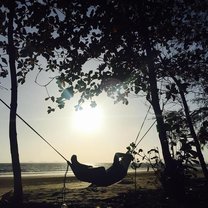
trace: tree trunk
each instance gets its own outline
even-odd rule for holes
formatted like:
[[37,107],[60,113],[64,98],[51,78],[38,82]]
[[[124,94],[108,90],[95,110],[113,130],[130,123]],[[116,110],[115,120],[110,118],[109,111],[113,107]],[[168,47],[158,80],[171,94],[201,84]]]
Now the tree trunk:
[[148,32],[146,29],[145,36],[145,43],[146,53],[148,58],[148,62],[147,64],[149,72],[149,82],[150,86],[151,104],[152,106],[156,117],[157,123],[157,129],[159,134],[160,144],[161,142],[162,151],[165,163],[168,169],[171,168],[172,164],[172,158],[170,153],[168,141],[163,117],[162,112],[159,101],[158,91],[157,84],[157,78],[152,58],[152,53],[151,48],[148,37]]
[[157,128],[162,149],[164,159],[166,166],[170,166],[168,165],[171,164],[172,158],[170,153],[168,141],[163,117],[161,108],[160,108],[158,92],[157,86],[156,75],[153,67],[151,63],[148,64],[149,72],[149,79],[151,98],[151,102],[154,112],[156,116],[157,124]]
[[[168,141],[165,125],[163,116],[159,101],[158,91],[157,86],[157,78],[152,59],[147,64],[149,71],[149,82],[150,86],[151,102],[154,112],[156,116],[157,124],[157,128],[162,149],[163,156],[165,163],[165,167],[164,171],[161,172],[160,180],[167,195],[174,198],[178,200],[183,200],[185,195],[185,187],[183,169],[180,169],[180,164],[175,160],[171,157]],[[146,45],[147,57],[151,57],[151,51],[150,44],[146,42]]]
[[12,164],[14,180],[14,196],[13,201],[15,205],[15,207],[21,207],[21,206],[23,199],[22,183],[21,174],[21,169],[19,160],[18,145],[17,139],[16,124],[17,99],[17,78],[16,73],[15,56],[16,52],[14,44],[13,35],[14,31],[13,24],[15,12],[15,1],[11,0],[9,4],[9,11],[8,20],[9,18],[8,27],[8,48],[9,62],[11,81],[11,104],[10,117],[9,128],[10,148],[11,152]]
[[172,77],[172,78],[178,87],[179,91],[183,104],[186,117],[191,134],[194,140],[195,146],[196,146],[196,150],[198,155],[198,158],[200,162],[202,169],[204,175],[207,180],[208,180],[208,172],[205,161],[203,155],[201,151],[200,143],[199,142],[196,134],[194,128],[191,117],[189,112],[189,108],[183,91],[182,88],[180,81],[178,80],[174,77]]
[[165,169],[161,172],[161,176],[160,179],[164,189],[167,195],[175,198],[178,200],[183,200],[185,192],[185,188],[183,170],[181,171],[179,167],[179,163],[171,157],[165,125],[159,98],[157,84],[157,76],[154,65],[153,54],[151,45],[149,37],[149,33],[147,25],[145,22],[145,17],[144,15],[143,27],[144,47],[145,45],[147,59],[147,63],[149,79],[149,83],[150,101],[152,106],[156,117],[157,123],[157,128],[159,135],[159,139],[161,144],[163,156],[165,164]]
[[142,34],[144,42],[144,46],[146,50],[147,62],[149,81],[151,101],[150,101],[154,111],[156,117],[157,123],[157,128],[159,135],[159,139],[161,144],[163,156],[165,163],[168,168],[172,166],[172,158],[170,153],[168,141],[162,113],[159,100],[157,84],[157,77],[156,75],[152,53],[152,49],[149,37],[148,25],[146,21],[145,11],[148,9],[146,9],[146,5],[143,1],[143,4],[140,11],[142,20],[141,25],[140,25],[142,29],[139,30]]

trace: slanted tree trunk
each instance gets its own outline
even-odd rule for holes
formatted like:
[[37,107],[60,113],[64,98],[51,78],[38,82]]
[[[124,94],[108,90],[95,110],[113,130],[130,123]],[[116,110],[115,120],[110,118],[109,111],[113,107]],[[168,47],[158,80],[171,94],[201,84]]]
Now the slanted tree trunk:
[[17,99],[17,78],[16,73],[15,56],[16,52],[13,39],[14,29],[13,25],[15,12],[15,2],[14,0],[10,0],[9,5],[9,11],[8,20],[9,18],[8,27],[8,48],[9,62],[11,81],[11,106],[10,115],[9,128],[10,148],[11,152],[12,164],[14,180],[14,196],[13,201],[15,205],[15,207],[21,207],[22,202],[23,198],[22,184],[21,175],[21,169],[19,160],[18,145],[17,139],[16,124]]
[[151,59],[151,49],[150,45],[147,41],[146,43],[146,47],[147,57],[150,57],[150,59],[148,63],[147,63],[149,71],[149,79],[150,89],[151,101],[150,101],[156,116],[157,124],[157,128],[162,149],[162,151],[165,163],[165,169],[161,174],[160,180],[167,195],[171,197],[173,197],[179,201],[183,201],[184,199],[185,193],[184,172],[179,162],[171,157],[166,130],[164,119],[160,105],[157,84],[157,78],[155,70],[153,63]]
[[194,129],[193,123],[189,112],[189,108],[185,97],[184,92],[182,89],[181,82],[178,80],[173,76],[172,77],[172,78],[178,87],[179,91],[182,101],[184,107],[184,111],[186,116],[187,121],[190,131],[191,134],[194,140],[195,145],[198,157],[199,160],[202,168],[203,173],[206,179],[208,180],[208,171],[206,165],[201,149],[200,144],[197,137],[196,133]]
[[[179,168],[179,163],[171,157],[166,130],[163,116],[159,101],[158,91],[157,84],[157,79],[155,69],[153,64],[151,60],[150,60],[148,64],[149,74],[149,81],[150,87],[151,101],[150,101],[156,116],[157,124],[157,128],[159,135],[159,139],[161,144],[163,156],[165,163],[165,168],[163,172],[161,172],[161,176],[160,179],[164,189],[167,195],[175,198],[178,200],[182,200],[184,199],[185,189],[183,170]],[[146,45],[147,45],[146,51],[147,49],[147,56],[152,53],[151,52],[150,48],[147,43]]]
[[157,123],[157,128],[162,149],[162,151],[165,163],[167,167],[171,166],[172,160],[171,154],[170,153],[168,141],[165,127],[164,123],[164,119],[162,113],[159,100],[157,84],[157,77],[154,65],[152,49],[149,36],[148,25],[147,19],[145,15],[146,8],[146,4],[144,2],[140,4],[143,4],[140,8],[141,19],[143,20],[140,24],[140,30],[139,30],[142,34],[144,42],[144,47],[146,51],[147,61],[148,72],[149,80],[149,84],[150,90],[149,88],[150,98],[151,96],[150,101],[154,111],[156,117]]
[[150,40],[149,37],[148,24],[146,24],[145,20],[145,16],[143,17],[144,21],[140,24],[142,24],[144,42],[144,46],[146,50],[147,62],[148,73],[149,79],[149,85],[150,101],[154,111],[155,117],[156,115],[157,124],[157,128],[161,145],[164,160],[165,164],[165,169],[163,173],[161,173],[161,178],[160,178],[165,191],[167,195],[171,196],[180,200],[184,198],[185,188],[184,180],[183,175],[183,171],[179,170],[179,166],[178,162],[171,157],[166,130],[164,119],[160,105],[158,92],[157,81],[157,75],[155,70],[153,56],[154,58]]
[[158,92],[157,83],[157,77],[154,66],[152,58],[152,51],[148,35],[148,30],[145,24],[146,23],[143,23],[144,37],[146,53],[148,61],[147,63],[149,79],[150,93],[151,101],[150,101],[154,111],[156,117],[157,123],[157,129],[159,134],[160,144],[161,142],[162,151],[165,163],[168,168],[172,163],[172,158],[170,153],[168,141],[165,127],[164,123],[164,119],[162,113],[162,111],[160,105]]
[[[158,92],[156,76],[155,70],[153,64],[151,60],[148,62],[149,76],[150,91],[151,97],[151,104],[153,108],[156,117],[157,123],[157,128],[161,145],[164,159],[166,166],[168,167],[172,165],[172,158],[170,152],[169,147],[164,120],[162,113],[161,107],[160,106]],[[150,46],[148,46],[149,44],[146,44],[147,56],[151,57],[150,56],[151,54],[151,50]]]

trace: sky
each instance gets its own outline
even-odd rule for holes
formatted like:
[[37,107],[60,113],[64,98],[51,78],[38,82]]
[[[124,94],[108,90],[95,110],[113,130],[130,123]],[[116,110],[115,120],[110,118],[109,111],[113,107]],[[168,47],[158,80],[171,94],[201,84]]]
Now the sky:
[[[129,96],[129,105],[124,105],[120,103],[114,104],[112,99],[103,94],[96,99],[98,106],[94,109],[89,108],[89,105],[84,106],[84,111],[76,112],[74,106],[77,104],[78,96],[73,97],[70,101],[67,101],[65,108],[60,110],[58,107],[54,113],[47,114],[47,107],[52,103],[45,101],[47,94],[45,88],[39,86],[34,82],[37,71],[29,73],[25,84],[18,86],[18,106],[17,113],[26,121],[41,135],[65,157],[70,160],[71,155],[76,154],[81,162],[88,163],[112,162],[115,152],[125,152],[130,143],[135,141],[140,128],[149,106],[145,99],[137,96]],[[17,119],[17,135],[18,139],[20,162],[66,162],[57,153],[26,125],[21,120]],[[5,162],[11,162],[9,139],[9,109],[0,102],[0,126],[1,138],[0,153],[1,151],[0,163]],[[142,141],[138,147],[148,151],[151,148],[160,147],[158,136],[154,126]],[[9,87],[10,79],[8,78],[0,80],[0,84],[9,90],[0,88],[0,97],[10,106],[10,91]],[[153,114],[150,112],[143,128],[140,138],[146,131],[152,123]],[[49,88],[49,93],[52,95],[57,93],[57,89],[56,85],[52,83]],[[42,85],[46,81],[44,73],[39,81]]]

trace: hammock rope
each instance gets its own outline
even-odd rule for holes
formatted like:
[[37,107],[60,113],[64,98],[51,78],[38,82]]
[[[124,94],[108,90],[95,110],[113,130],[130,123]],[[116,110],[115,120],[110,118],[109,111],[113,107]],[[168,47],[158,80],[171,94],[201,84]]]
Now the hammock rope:
[[66,199],[65,201],[66,191],[66,181],[67,175],[69,168],[69,164],[67,163],[66,171],[65,171],[63,183],[62,194],[62,205],[65,204],[65,203]]
[[[18,114],[16,112],[16,116],[22,121],[34,132],[47,144],[59,155],[67,162],[67,167],[65,173],[63,182],[62,195],[62,205],[65,205],[65,201],[66,189],[66,180],[69,167],[71,163],[66,159],[67,158],[62,155],[64,154],[62,154],[52,145],[39,133],[27,122]],[[5,106],[11,110],[11,107],[8,105],[0,98],[0,100]]]
[[155,120],[148,129],[145,133],[137,143],[136,145],[135,143],[135,150],[137,147],[141,142],[144,138],[154,125],[155,124],[157,120]]
[[146,114],[143,120],[142,124],[135,140],[134,145],[135,143],[134,149],[138,148],[137,147],[145,137],[152,128],[156,122],[157,121],[155,118],[155,120],[147,130],[138,142],[138,139],[145,123],[148,115],[151,108],[151,105],[150,105],[147,112],[146,113]]
[[[50,143],[39,133],[26,121],[17,113],[16,112],[16,116],[23,122],[34,132],[47,144],[60,156],[66,161],[68,165],[71,165],[71,162],[62,154]],[[144,119],[139,131],[136,138],[134,144],[135,142],[135,150],[137,147],[145,137],[147,134],[149,132],[156,122],[156,120],[155,120],[145,133],[137,143],[137,141],[140,135],[142,129],[146,120],[148,115],[151,108],[151,105],[150,105]],[[5,102],[0,98],[0,100],[7,108],[11,110],[11,107]]]
[[[65,158],[67,157],[65,157],[51,144],[39,133],[27,122],[18,114],[16,112],[16,116],[22,121],[34,132],[46,143],[58,154],[68,163],[71,163]],[[5,106],[11,110],[11,107],[8,105],[0,98],[0,100]]]
[[[143,128],[143,127],[148,115],[151,108],[151,105],[150,105],[147,112],[146,113],[145,117],[144,118],[141,126],[136,138],[134,143],[136,144],[141,132]],[[142,136],[142,138],[143,138],[143,137]],[[139,141],[139,143],[140,143],[140,142]],[[136,145],[136,146],[137,146],[138,145]]]

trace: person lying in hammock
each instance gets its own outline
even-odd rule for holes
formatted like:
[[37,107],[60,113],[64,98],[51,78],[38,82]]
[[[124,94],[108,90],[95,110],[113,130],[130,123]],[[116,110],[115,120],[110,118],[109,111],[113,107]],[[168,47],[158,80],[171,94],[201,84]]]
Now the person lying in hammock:
[[102,167],[94,167],[79,163],[76,155],[72,155],[71,159],[71,163],[69,163],[70,166],[75,175],[79,180],[91,183],[91,185],[96,186],[108,186],[120,181],[121,180],[127,175],[128,168],[130,164],[133,159],[133,156],[128,152],[126,153],[116,153],[114,156],[114,160],[112,165],[107,169],[101,166]]

